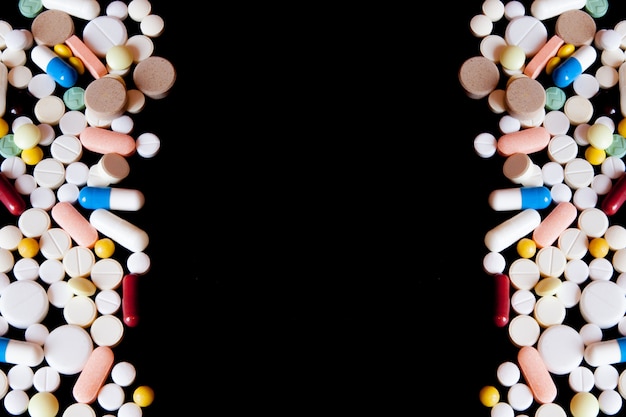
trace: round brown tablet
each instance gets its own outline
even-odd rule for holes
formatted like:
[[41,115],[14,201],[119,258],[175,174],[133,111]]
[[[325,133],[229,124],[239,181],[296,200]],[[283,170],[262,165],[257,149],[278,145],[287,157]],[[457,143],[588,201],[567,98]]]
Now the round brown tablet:
[[497,86],[500,79],[500,73],[496,64],[492,61],[482,56],[476,56],[468,59],[461,65],[458,75],[460,83],[470,98],[478,99],[488,96]]
[[86,88],[84,94],[84,98],[85,106],[96,118],[100,119],[111,120],[122,115],[126,109],[127,97],[125,84],[117,78],[110,76],[105,76],[91,82]]
[[151,98],[156,99],[164,98],[173,86],[176,78],[176,73],[173,64],[165,58],[155,56],[151,56],[139,62],[135,67],[133,73],[133,80],[136,87],[139,90],[145,95]]
[[58,10],[49,9],[43,11],[35,17],[31,25],[31,33],[36,44],[52,47],[57,44],[63,44],[68,38],[74,34],[75,27],[73,19],[68,13]]
[[569,43],[577,47],[584,45],[589,45],[593,42],[596,31],[596,25],[595,21],[590,14],[582,10],[576,9],[564,12],[558,17],[555,23],[555,33],[567,43]]
[[546,93],[544,88],[540,82],[531,78],[522,76],[512,80],[508,84],[505,91],[505,105],[510,115],[521,120],[532,120],[542,115],[546,101]]

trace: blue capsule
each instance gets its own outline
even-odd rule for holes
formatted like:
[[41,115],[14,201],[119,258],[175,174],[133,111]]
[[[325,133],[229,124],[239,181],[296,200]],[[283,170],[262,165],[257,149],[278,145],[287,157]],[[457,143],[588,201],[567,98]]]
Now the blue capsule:
[[535,209],[542,209],[548,207],[552,201],[550,190],[543,185],[538,187],[524,187],[494,190],[490,194],[488,199],[490,207],[497,211],[501,211],[522,210],[530,208]]

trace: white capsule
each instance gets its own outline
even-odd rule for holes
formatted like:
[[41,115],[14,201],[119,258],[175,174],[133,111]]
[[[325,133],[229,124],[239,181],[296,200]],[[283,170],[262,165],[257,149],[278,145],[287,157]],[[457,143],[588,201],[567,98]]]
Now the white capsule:
[[63,11],[72,16],[86,20],[91,20],[97,17],[100,13],[100,5],[97,0],[42,0],[42,4],[45,8],[50,9]]
[[484,239],[484,243],[490,251],[499,252],[509,247],[523,237],[531,233],[541,222],[541,216],[537,210],[528,208],[524,210],[507,220],[496,226],[487,232]]
[[100,208],[93,211],[89,218],[90,222],[98,231],[132,252],[142,252],[147,246],[149,242],[149,238],[147,233],[135,225],[111,212],[105,209]]

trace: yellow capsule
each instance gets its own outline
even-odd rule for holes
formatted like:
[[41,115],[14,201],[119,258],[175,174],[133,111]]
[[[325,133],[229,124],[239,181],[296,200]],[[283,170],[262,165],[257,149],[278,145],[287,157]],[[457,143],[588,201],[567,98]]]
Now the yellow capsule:
[[0,137],[2,137],[8,134],[9,132],[9,127],[8,123],[5,119],[1,118],[0,119]]
[[533,239],[527,238],[523,238],[518,241],[516,248],[519,256],[523,258],[527,258],[528,259],[533,257],[536,253],[537,248],[536,244]]
[[96,255],[100,258],[110,258],[114,254],[115,248],[115,244],[112,239],[108,238],[101,238],[96,241],[94,245],[94,251]]
[[492,386],[485,386],[480,390],[479,397],[482,404],[487,407],[492,407],[499,402],[500,398],[500,394],[496,387]]
[[602,164],[606,158],[606,154],[605,150],[597,148],[593,146],[588,146],[585,151],[585,159],[592,165],[597,166]]
[[557,52],[557,57],[563,59],[567,58],[573,54],[575,50],[575,46],[574,45],[570,43],[566,43],[561,46]]
[[73,56],[68,58],[68,63],[76,70],[79,75],[83,75],[85,73],[85,69],[84,64],[80,58]]
[[133,393],[133,402],[142,407],[146,407],[153,403],[154,397],[154,392],[152,388],[148,386],[143,385],[136,388]]
[[33,258],[38,254],[39,250],[39,245],[38,241],[34,238],[30,237],[23,237],[18,244],[17,249],[21,257],[26,258]]
[[35,147],[28,149],[23,150],[21,153],[21,158],[25,164],[32,166],[38,163],[43,159],[44,153],[40,146],[35,146]]
[[626,118],[622,118],[617,125],[617,132],[622,136],[626,137]]
[[595,258],[601,258],[605,257],[609,252],[609,245],[605,238],[601,237],[597,237],[592,239],[589,243],[588,249],[590,254]]
[[555,68],[561,63],[561,59],[557,56],[555,56],[550,59],[547,63],[545,69],[546,74],[550,75],[554,69]]
[[72,56],[73,56],[73,54],[70,48],[65,44],[57,44],[53,46],[53,50],[56,54],[62,58],[66,59]]

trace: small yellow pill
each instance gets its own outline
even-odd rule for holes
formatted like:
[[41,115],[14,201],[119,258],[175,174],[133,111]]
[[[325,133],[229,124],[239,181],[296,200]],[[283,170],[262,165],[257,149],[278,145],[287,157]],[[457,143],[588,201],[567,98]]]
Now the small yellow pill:
[[38,126],[32,123],[24,123],[15,129],[14,134],[14,144],[21,149],[29,149],[34,147],[38,144],[41,139],[42,133]]
[[17,249],[19,254],[24,258],[33,258],[38,254],[39,250],[39,245],[38,241],[34,238],[30,237],[26,237],[21,239],[18,245]]
[[603,150],[607,149],[613,142],[613,130],[606,125],[602,123],[594,123],[588,128],[587,133],[587,139],[590,145]]
[[547,277],[540,279],[537,283],[534,288],[535,293],[540,297],[555,295],[558,291],[562,284],[561,278],[556,277]]
[[492,407],[499,402],[500,398],[500,394],[496,387],[492,386],[485,386],[480,390],[479,397],[482,404],[487,407]]
[[574,45],[570,43],[566,43],[561,46],[557,52],[557,57],[563,59],[567,58],[573,54],[575,50],[575,46]]
[[124,70],[128,68],[132,65],[133,61],[133,56],[132,52],[129,48],[124,45],[117,45],[110,47],[106,53],[105,59],[107,64],[112,70],[116,71],[120,70]]
[[41,391],[34,394],[30,399],[28,403],[28,412],[30,417],[53,417],[57,416],[59,409],[59,402],[55,395],[50,392]]
[[527,258],[528,259],[533,257],[536,253],[537,248],[536,244],[533,239],[527,238],[523,238],[518,241],[516,248],[519,256],[523,258]]
[[0,118],[0,137],[2,137],[8,134],[9,132],[9,126],[7,121],[2,118]]
[[75,295],[81,295],[89,297],[95,294],[97,289],[95,285],[90,279],[83,277],[72,277],[67,281],[70,288]]
[[555,56],[550,59],[547,63],[545,69],[546,74],[550,75],[554,69],[555,68],[561,63],[562,59],[557,56]]
[[73,54],[70,48],[65,44],[57,44],[53,46],[53,50],[56,54],[62,58],[66,59],[72,56],[73,56]]
[[606,239],[602,237],[597,237],[592,239],[589,243],[588,249],[590,254],[595,258],[601,258],[605,257],[609,252],[609,245]]
[[599,407],[599,402],[595,395],[589,392],[578,392],[570,399],[570,410],[573,417],[595,417],[599,415],[600,408]]
[[602,164],[606,158],[606,151],[602,149],[599,149],[593,146],[588,146],[585,151],[584,155],[586,160],[593,166],[597,166]]
[[79,58],[74,56],[68,58],[68,63],[76,70],[79,75],[83,75],[85,73],[85,69],[83,61]]
[[507,45],[502,49],[500,57],[500,63],[505,69],[512,70],[518,70],[522,68],[524,64],[526,59],[526,55],[523,49],[516,45]]
[[621,136],[625,136],[626,138],[626,118],[623,118],[618,122],[617,127],[617,131]]
[[42,147],[37,146],[36,147],[24,150],[21,153],[21,159],[28,165],[33,166],[40,162],[43,158],[44,154]]
[[100,258],[110,258],[114,254],[115,250],[115,244],[112,239],[108,238],[101,238],[96,241],[94,245],[94,251],[96,255]]
[[133,393],[133,402],[142,407],[146,407],[152,404],[154,397],[154,392],[152,388],[148,386],[143,385],[136,388]]

